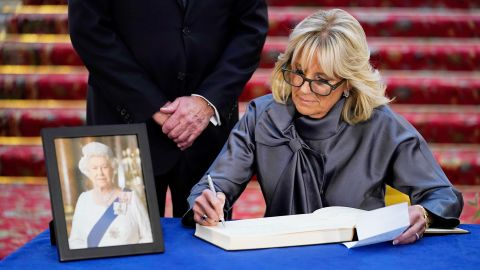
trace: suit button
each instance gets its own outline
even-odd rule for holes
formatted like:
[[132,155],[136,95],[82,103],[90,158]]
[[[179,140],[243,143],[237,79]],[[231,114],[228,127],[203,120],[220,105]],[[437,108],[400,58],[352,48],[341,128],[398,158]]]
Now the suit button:
[[190,33],[190,29],[188,27],[184,27],[182,30],[183,33],[185,34],[189,34]]
[[126,114],[126,110],[124,109],[123,108],[120,112],[120,113],[122,116]]
[[130,114],[128,113],[123,117],[128,120],[130,118]]
[[119,106],[118,104],[116,107],[117,112],[120,112],[121,108],[120,104]]
[[178,80],[184,80],[186,76],[187,75],[183,72],[178,72],[177,77]]

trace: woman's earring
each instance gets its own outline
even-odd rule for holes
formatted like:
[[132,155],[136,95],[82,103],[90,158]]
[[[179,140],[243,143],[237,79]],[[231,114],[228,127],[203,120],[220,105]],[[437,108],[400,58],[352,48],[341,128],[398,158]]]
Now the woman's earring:
[[348,90],[344,90],[343,92],[343,96],[346,98],[348,98],[350,94],[350,91]]

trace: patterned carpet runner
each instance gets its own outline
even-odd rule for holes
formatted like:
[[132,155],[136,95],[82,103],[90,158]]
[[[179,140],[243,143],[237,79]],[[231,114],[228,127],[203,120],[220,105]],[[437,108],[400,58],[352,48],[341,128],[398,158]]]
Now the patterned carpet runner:
[[[342,7],[350,12],[360,21],[366,32],[374,66],[380,70],[388,86],[387,95],[395,99],[392,108],[413,124],[429,143],[437,160],[449,178],[463,193],[465,204],[461,217],[462,223],[480,223],[480,106],[480,0],[430,0],[416,1],[394,0],[268,0],[269,6],[269,35],[262,51],[260,66],[246,86],[240,98],[240,110],[242,114],[249,100],[270,92],[269,75],[276,58],[285,48],[288,34],[298,22],[318,8]],[[43,152],[39,135],[43,127],[76,126],[85,124],[85,99],[87,91],[87,72],[71,44],[68,34],[67,0],[1,0],[0,5],[0,258],[5,256],[48,227],[51,215]],[[237,219],[261,217],[266,209],[257,181],[251,181],[235,205],[233,217]],[[390,204],[408,199],[405,195],[388,188],[386,202]],[[166,216],[171,215],[171,205],[167,196]]]

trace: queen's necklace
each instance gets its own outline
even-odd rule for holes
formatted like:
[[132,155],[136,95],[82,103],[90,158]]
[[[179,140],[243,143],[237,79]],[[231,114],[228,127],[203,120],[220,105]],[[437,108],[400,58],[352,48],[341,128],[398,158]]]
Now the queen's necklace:
[[105,196],[101,195],[100,190],[98,194],[99,194],[99,198],[101,202],[105,204],[109,202],[112,198],[115,193],[115,189],[113,189],[109,194]]

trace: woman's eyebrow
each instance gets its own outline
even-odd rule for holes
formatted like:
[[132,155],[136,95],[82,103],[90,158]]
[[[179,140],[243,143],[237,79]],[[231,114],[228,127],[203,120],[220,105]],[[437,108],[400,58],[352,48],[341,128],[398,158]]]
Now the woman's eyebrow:
[[331,80],[333,79],[331,78],[324,73],[320,72],[318,72],[314,74],[314,76],[318,76],[322,78],[322,79]]

